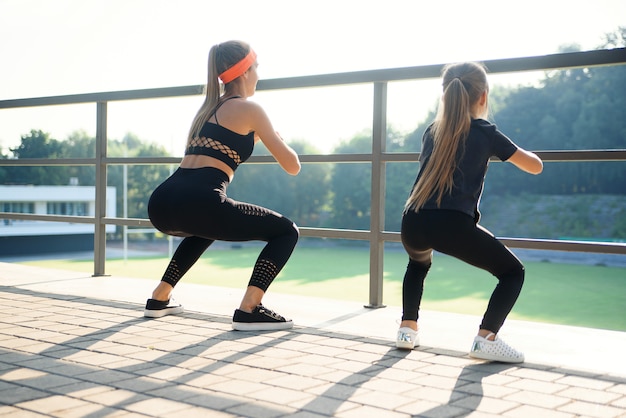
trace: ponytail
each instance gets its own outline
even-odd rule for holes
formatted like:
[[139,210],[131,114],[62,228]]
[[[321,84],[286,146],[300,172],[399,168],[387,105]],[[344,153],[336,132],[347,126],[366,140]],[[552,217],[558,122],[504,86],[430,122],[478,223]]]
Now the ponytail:
[[194,137],[197,137],[201,129],[212,114],[217,106],[223,90],[228,88],[228,84],[224,85],[220,84],[219,75],[238,62],[246,56],[251,50],[249,44],[239,41],[228,41],[211,47],[208,58],[208,76],[207,83],[205,87],[205,99],[193,120],[187,138],[187,148]]
[[488,91],[485,68],[481,65],[474,63],[448,64],[443,71],[443,97],[435,120],[431,128],[434,146],[428,163],[422,170],[419,180],[415,185],[405,205],[405,211],[411,209],[417,212],[431,197],[435,196],[438,207],[444,195],[451,192],[454,185],[453,176],[456,166],[457,156],[461,142],[465,140],[470,130],[472,115],[472,106],[477,103],[483,92]]

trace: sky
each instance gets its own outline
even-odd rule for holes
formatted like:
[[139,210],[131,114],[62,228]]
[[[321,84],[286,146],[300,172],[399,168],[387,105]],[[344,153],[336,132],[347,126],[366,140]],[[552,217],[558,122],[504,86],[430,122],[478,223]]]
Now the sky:
[[[0,0],[0,100],[112,91],[205,84],[208,51],[212,45],[231,39],[247,40],[258,54],[260,79],[448,63],[467,60],[478,61],[558,53],[560,46],[576,44],[583,50],[597,49],[606,34],[626,25],[626,1],[622,0],[480,0],[384,0],[239,0],[235,2],[208,0]],[[369,84],[333,88],[318,88],[258,93],[250,99],[262,104],[277,129],[286,140],[305,139],[327,153],[332,147],[371,126],[373,88]],[[188,127],[203,98],[199,96],[177,99],[136,101],[108,104],[109,138],[120,139],[129,131],[145,141],[159,143],[175,155],[182,155]],[[79,129],[95,136],[95,104],[0,110],[0,147],[5,152],[33,129],[41,129],[60,141]],[[395,130],[410,131],[437,105],[440,89],[438,80],[390,84],[388,121]],[[531,83],[542,75],[536,72],[491,77],[491,84],[515,85]]]

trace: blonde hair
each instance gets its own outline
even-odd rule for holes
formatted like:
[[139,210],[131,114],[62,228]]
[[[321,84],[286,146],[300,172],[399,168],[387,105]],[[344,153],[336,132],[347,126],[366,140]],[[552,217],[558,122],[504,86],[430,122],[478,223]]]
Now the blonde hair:
[[[188,134],[187,143],[187,148],[193,139],[198,135],[204,124],[209,118],[218,104],[222,91],[222,87],[219,81],[219,75],[234,65],[245,57],[250,51],[250,47],[247,43],[240,41],[229,41],[215,45],[211,47],[208,58],[208,78],[205,90],[205,99],[193,120]],[[224,93],[228,91],[231,82],[223,86]]]
[[434,145],[433,150],[427,165],[425,166],[405,205],[405,210],[412,209],[417,212],[429,198],[436,195],[437,205],[441,205],[443,194],[450,193],[454,185],[453,176],[456,166],[456,157],[460,143],[466,139],[470,129],[473,106],[477,104],[483,93],[489,90],[486,74],[486,68],[482,64],[471,62],[467,63],[449,64],[443,68],[442,76],[443,82],[443,98],[436,117],[431,128]]

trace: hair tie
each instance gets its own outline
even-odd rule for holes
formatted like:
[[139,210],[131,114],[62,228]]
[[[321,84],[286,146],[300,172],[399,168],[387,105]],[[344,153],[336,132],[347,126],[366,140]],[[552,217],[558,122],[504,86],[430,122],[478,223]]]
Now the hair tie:
[[223,72],[218,76],[221,81],[225,84],[230,82],[244,74],[252,65],[256,60],[256,53],[251,49],[249,53],[241,60]]

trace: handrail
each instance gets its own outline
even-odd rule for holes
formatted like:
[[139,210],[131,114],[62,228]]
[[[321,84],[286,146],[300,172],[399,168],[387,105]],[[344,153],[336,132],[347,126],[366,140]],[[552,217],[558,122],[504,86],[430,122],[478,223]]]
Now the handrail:
[[[383,242],[400,242],[400,233],[384,231],[385,164],[395,162],[411,162],[419,160],[419,153],[389,153],[385,151],[386,139],[387,86],[389,82],[407,80],[438,78],[444,64],[432,65],[260,80],[257,86],[257,90],[276,90],[336,86],[370,82],[374,87],[372,123],[372,153],[363,154],[300,155],[302,163],[351,163],[366,162],[372,165],[370,230],[358,230],[300,227],[301,235],[308,237],[366,240],[370,243],[370,286],[369,307],[382,307]],[[90,165],[96,167],[96,213],[93,217],[23,214],[0,211],[0,218],[85,223],[94,224],[94,275],[105,275],[106,225],[151,227],[149,219],[108,217],[105,212],[106,192],[106,174],[108,165],[135,164],[179,164],[180,157],[136,157],[124,158],[107,156],[107,106],[108,102],[201,95],[205,86],[188,86],[106,92],[5,100],[0,100],[0,109],[90,103],[97,104],[96,153],[94,158],[41,159],[37,158],[0,160],[0,166],[31,166]],[[611,49],[483,61],[491,74],[539,70],[564,69],[622,64],[626,64],[626,48]],[[626,254],[626,243],[612,243],[510,238],[502,238],[503,242],[511,247],[548,250],[579,251],[597,253]],[[626,161],[626,149],[603,150],[556,150],[536,151],[545,162],[603,161]],[[275,163],[271,156],[252,156],[249,161],[258,164]]]
[[[323,87],[356,84],[438,78],[445,63],[432,65],[338,73],[258,80],[257,90],[278,90],[313,87]],[[562,53],[540,56],[491,60],[481,61],[487,66],[490,74],[572,68],[579,68],[626,63],[626,48],[609,49],[568,53]],[[17,99],[0,100],[0,109],[102,102],[122,101],[202,95],[204,89],[204,85],[189,85],[191,86],[170,87],[67,95]]]
[[[610,149],[606,150],[558,150],[534,151],[544,162],[567,162],[602,161],[626,161],[626,149]],[[35,158],[28,158],[24,159],[0,160],[0,166],[42,166],[93,165],[98,161],[94,158],[61,158],[57,159]],[[306,163],[348,163],[371,162],[371,154],[309,154],[300,156],[300,161]],[[123,165],[128,164],[137,165],[160,164],[180,164],[181,157],[108,157],[101,160],[108,165]],[[419,158],[419,153],[388,153],[382,152],[380,156],[382,162],[416,162]],[[247,161],[259,164],[274,164],[275,160],[270,156],[253,156]],[[497,157],[491,160],[497,163]]]

